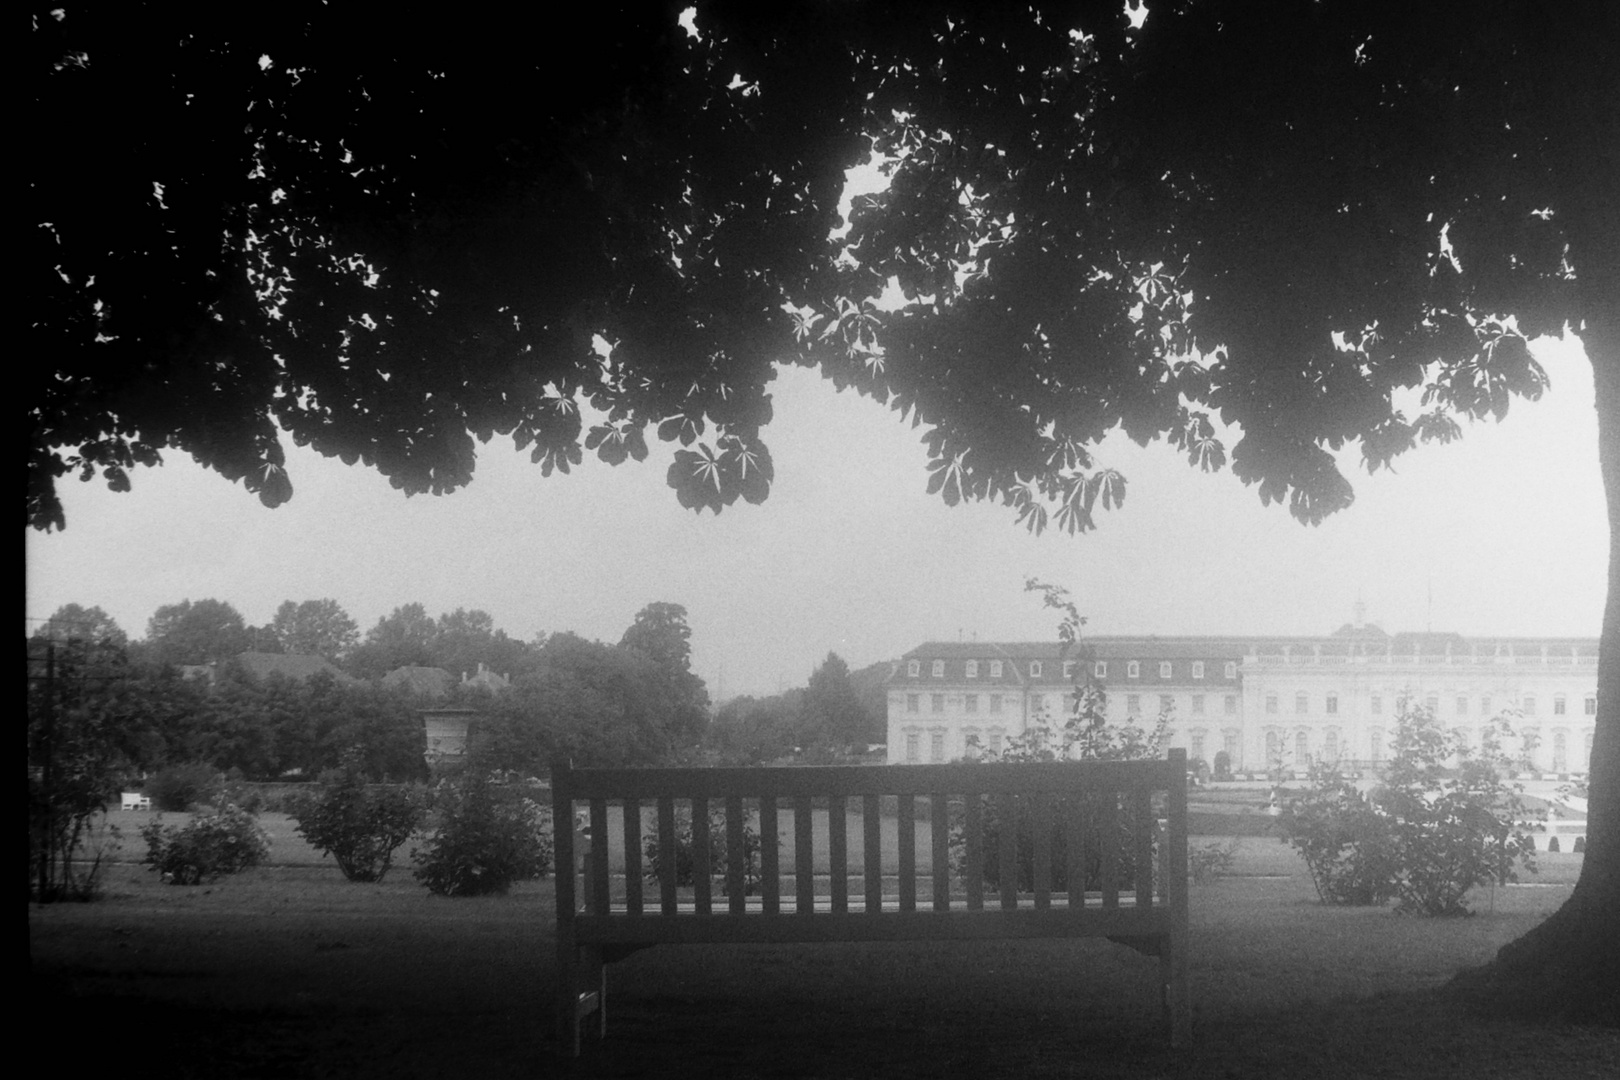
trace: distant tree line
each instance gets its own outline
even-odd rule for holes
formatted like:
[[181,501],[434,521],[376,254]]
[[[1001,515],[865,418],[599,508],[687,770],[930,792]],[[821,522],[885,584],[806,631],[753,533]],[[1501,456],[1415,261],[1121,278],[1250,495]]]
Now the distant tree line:
[[[460,609],[431,618],[419,602],[399,606],[362,636],[352,618],[333,600],[286,601],[269,624],[254,628],[226,601],[206,599],[165,605],[152,616],[142,640],[133,640],[104,610],[70,603],[38,627],[28,640],[31,766],[44,751],[33,735],[91,718],[126,780],[172,764],[197,762],[251,781],[317,773],[335,767],[348,747],[358,747],[368,775],[404,779],[424,775],[422,709],[430,704],[475,706],[474,744],[493,767],[540,775],[559,756],[579,765],[639,765],[702,760],[710,715],[709,691],[690,665],[690,631],[682,605],[649,603],[614,645],[563,632],[524,641],[511,638],[484,611]],[[511,680],[498,692],[452,680],[448,698],[429,699],[405,687],[384,687],[379,677],[401,666],[439,667],[454,675],[478,670],[480,663]],[[258,677],[236,658],[253,651],[320,655],[337,669],[299,680],[279,674]],[[184,670],[208,664],[207,673]]]
[[843,658],[831,652],[811,674],[806,686],[768,697],[740,696],[720,705],[710,723],[704,745],[710,755],[723,764],[761,764],[788,757],[811,762],[827,762],[855,756],[869,744],[884,741],[887,711],[884,685],[891,666],[882,662],[852,674]]

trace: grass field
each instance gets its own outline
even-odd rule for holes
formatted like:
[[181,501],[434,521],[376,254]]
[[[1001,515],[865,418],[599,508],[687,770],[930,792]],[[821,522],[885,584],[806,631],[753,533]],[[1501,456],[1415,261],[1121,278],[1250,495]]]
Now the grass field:
[[1572,1078],[1620,1075],[1620,1030],[1474,1018],[1443,986],[1456,970],[1481,963],[1560,904],[1579,872],[1580,855],[1545,856],[1533,884],[1476,896],[1476,918],[1440,921],[1403,918],[1388,910],[1320,907],[1296,857],[1274,839],[1240,839],[1234,876],[1192,889],[1194,1046],[1173,1053],[1162,1042],[1154,982],[1158,962],[1103,941],[658,947],[610,968],[610,1037],[574,1066],[556,1060],[552,1027],[552,889],[549,881],[525,883],[504,897],[452,901],[430,895],[402,867],[380,885],[348,884],[276,815],[267,815],[274,864],[201,888],[166,887],[133,862],[112,866],[105,901],[29,908],[32,1015],[58,1022],[66,1009],[85,1036],[66,1047],[75,1071],[134,1077],[666,1077],[1347,1077]]

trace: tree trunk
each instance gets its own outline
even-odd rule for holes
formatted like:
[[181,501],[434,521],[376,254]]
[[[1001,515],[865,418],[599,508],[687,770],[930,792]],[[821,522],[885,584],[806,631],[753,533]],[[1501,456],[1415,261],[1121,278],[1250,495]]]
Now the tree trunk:
[[[1589,263],[1594,272],[1582,283],[1587,317],[1580,333],[1594,373],[1600,464],[1608,512],[1610,552],[1606,602],[1599,653],[1596,720],[1589,775],[1590,790],[1587,843],[1580,878],[1566,903],[1543,923],[1501,949],[1493,963],[1461,974],[1454,985],[1489,1007],[1612,1023],[1620,1016],[1620,260],[1615,257],[1620,238],[1600,227],[1589,234],[1598,244],[1614,245]],[[1613,211],[1598,217],[1614,223]]]

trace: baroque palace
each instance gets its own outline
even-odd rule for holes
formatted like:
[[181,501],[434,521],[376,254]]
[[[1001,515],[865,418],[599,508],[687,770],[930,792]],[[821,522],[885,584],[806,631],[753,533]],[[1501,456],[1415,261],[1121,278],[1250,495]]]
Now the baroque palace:
[[1386,633],[1375,625],[1357,622],[1324,637],[1090,637],[1064,655],[1056,643],[928,642],[909,652],[888,682],[887,757],[888,763],[944,762],[969,756],[970,739],[994,754],[1041,715],[1060,720],[1072,706],[1075,682],[1088,676],[1106,691],[1108,718],[1151,723],[1162,710],[1170,715],[1171,743],[1212,767],[1222,752],[1231,771],[1259,772],[1275,764],[1300,771],[1318,759],[1373,766],[1387,756],[1401,699],[1413,699],[1430,708],[1445,728],[1460,728],[1475,746],[1487,722],[1505,712],[1518,736],[1503,748],[1524,758],[1530,771],[1564,775],[1586,773],[1595,726],[1597,638],[1467,638],[1455,633]]

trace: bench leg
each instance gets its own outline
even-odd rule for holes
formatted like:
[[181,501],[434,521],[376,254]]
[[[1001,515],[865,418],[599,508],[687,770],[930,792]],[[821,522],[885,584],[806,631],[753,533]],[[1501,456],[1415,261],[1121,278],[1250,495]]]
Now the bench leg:
[[1160,958],[1161,988],[1164,1016],[1170,1044],[1174,1049],[1187,1045],[1191,1034],[1190,1003],[1185,939],[1178,941],[1172,936],[1162,939]]
[[582,1030],[588,1020],[591,1034],[598,1041],[606,1036],[606,967],[600,947],[583,946],[568,950],[560,957],[559,1034],[564,1051],[571,1057],[579,1056],[582,1046]]

